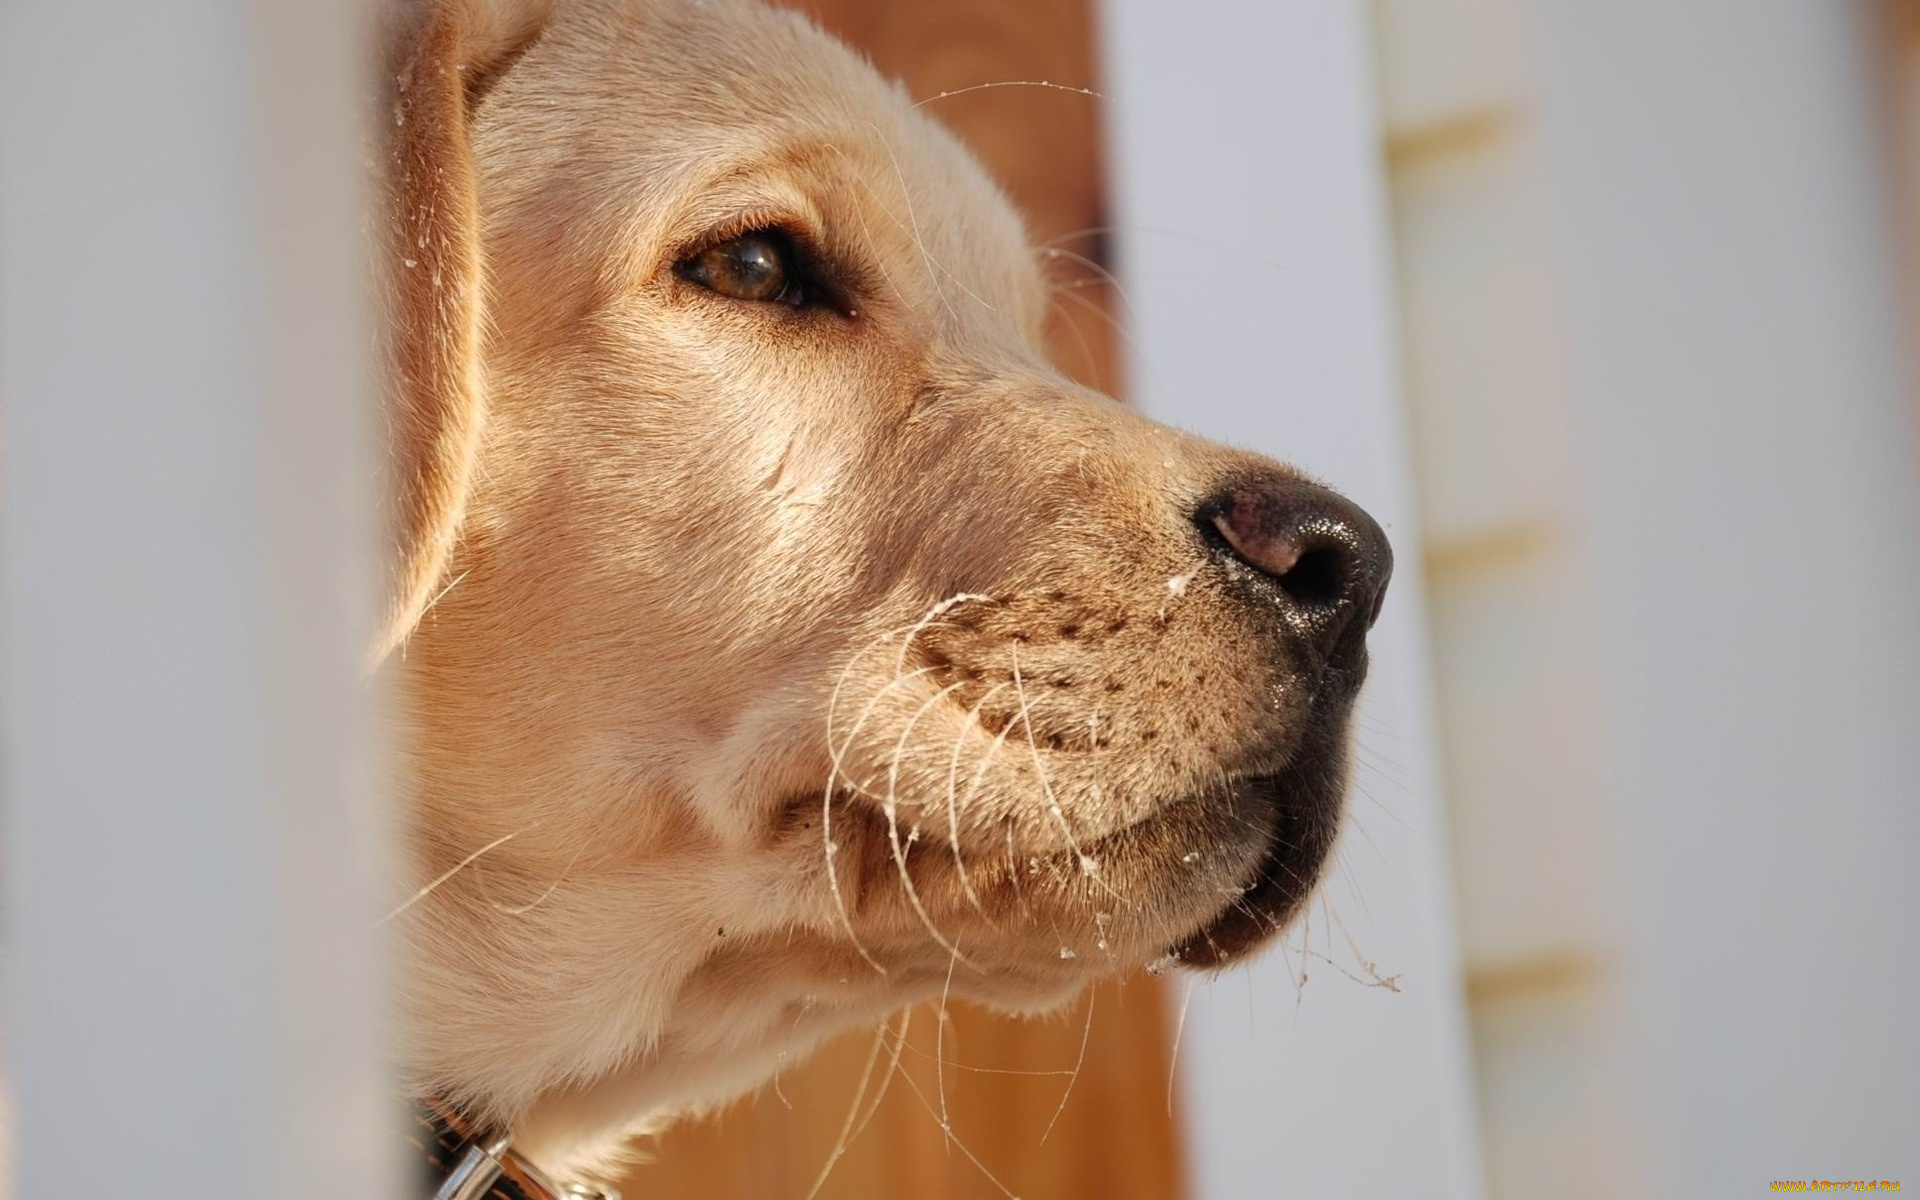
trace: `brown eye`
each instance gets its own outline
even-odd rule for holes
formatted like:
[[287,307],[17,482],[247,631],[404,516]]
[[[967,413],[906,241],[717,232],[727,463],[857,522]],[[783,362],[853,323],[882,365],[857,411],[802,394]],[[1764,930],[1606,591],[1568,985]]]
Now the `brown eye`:
[[808,300],[790,241],[778,231],[768,230],[749,233],[709,246],[678,265],[682,276],[720,295],[733,299],[760,302],[784,302],[798,307]]

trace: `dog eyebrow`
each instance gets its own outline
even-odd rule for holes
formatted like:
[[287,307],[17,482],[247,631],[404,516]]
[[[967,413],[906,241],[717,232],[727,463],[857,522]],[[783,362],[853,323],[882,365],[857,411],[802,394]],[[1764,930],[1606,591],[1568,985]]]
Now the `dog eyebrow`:
[[822,174],[822,165],[844,149],[824,141],[812,140],[776,146],[758,146],[714,160],[702,159],[699,166],[668,184],[673,197],[664,207],[657,204],[633,204],[635,226],[622,244],[652,249],[656,256],[686,245],[713,231],[737,226],[738,233],[766,226],[793,227],[793,231],[815,240],[821,237],[826,222],[811,190],[799,181],[807,174]]

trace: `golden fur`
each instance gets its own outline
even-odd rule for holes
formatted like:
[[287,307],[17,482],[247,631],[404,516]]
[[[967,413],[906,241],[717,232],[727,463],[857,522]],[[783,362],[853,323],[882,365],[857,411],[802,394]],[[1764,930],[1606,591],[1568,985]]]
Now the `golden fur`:
[[[943,991],[1018,1011],[1055,1006],[1092,980],[1190,947],[1261,879],[1286,815],[1235,802],[1235,780],[1307,761],[1321,802],[1299,821],[1286,895],[1260,909],[1259,936],[1287,919],[1312,883],[1337,823],[1346,702],[1285,653],[1196,529],[1194,512],[1227,479],[1284,476],[1274,465],[1168,430],[1062,379],[1040,347],[1048,293],[1016,215],[967,154],[896,87],[799,17],[740,0],[448,0],[403,8],[386,30],[392,483],[397,567],[382,667],[402,684],[411,893],[395,922],[404,943],[407,1083],[514,1129],[523,1152],[562,1174],[610,1169],[629,1134],[738,1094],[827,1035]],[[698,247],[762,227],[789,230],[832,268],[842,303],[832,309],[729,300],[675,270]]]

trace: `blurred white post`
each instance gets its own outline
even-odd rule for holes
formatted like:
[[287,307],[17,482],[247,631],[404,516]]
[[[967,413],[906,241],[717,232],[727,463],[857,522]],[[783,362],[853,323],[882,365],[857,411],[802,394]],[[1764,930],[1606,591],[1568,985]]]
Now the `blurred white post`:
[[[1173,4],[1160,0],[1108,0],[1104,7],[1120,272],[1128,291],[1134,349],[1131,395],[1153,417],[1292,461],[1358,499],[1381,519],[1404,559],[1374,638],[1374,674],[1360,705],[1353,817],[1337,869],[1311,916],[1307,958],[1294,946],[1195,990],[1181,1046],[1185,1124],[1201,1200],[1259,1200],[1278,1195],[1475,1197],[1482,1189],[1428,683],[1424,614],[1398,376],[1367,6],[1351,0]],[[1400,994],[1355,983],[1318,955],[1365,975],[1339,924],[1383,974],[1399,976]]]
[[361,664],[373,602],[369,374],[361,218],[362,19],[359,4],[222,0],[12,0],[0,14],[0,389],[5,399],[4,624],[8,1084],[13,1094],[18,1195],[36,1200],[75,1195],[165,1200],[386,1197],[388,1148],[397,1138],[378,1063],[373,887],[379,837],[362,730]]
[[1530,0],[1540,39],[1540,133],[1563,261],[1566,348],[1589,513],[1596,635],[1608,687],[1607,790],[1616,800],[1639,1098],[1662,1196],[1748,1197],[1775,1179],[1905,1180],[1920,1178],[1920,595],[1920,428],[1904,355],[1867,4],[1794,0]]

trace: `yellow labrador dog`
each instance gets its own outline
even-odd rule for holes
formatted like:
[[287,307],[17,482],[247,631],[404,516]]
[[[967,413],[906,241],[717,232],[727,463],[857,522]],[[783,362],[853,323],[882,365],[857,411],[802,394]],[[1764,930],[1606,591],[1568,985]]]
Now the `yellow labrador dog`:
[[1057,1007],[1093,979],[1161,960],[1211,968],[1252,951],[1301,909],[1330,851],[1342,813],[1348,718],[1391,565],[1383,534],[1363,511],[1280,464],[1181,435],[1064,380],[1040,348],[1048,292],[1018,218],[972,159],[901,91],[799,17],[745,0],[444,0],[405,7],[388,24],[384,106],[393,378],[389,399],[398,569],[383,664],[402,684],[413,900],[404,909],[407,1083],[557,1177],[593,1179],[616,1168],[630,1136],[755,1087],[782,1058],[944,990],[1013,1012]]

